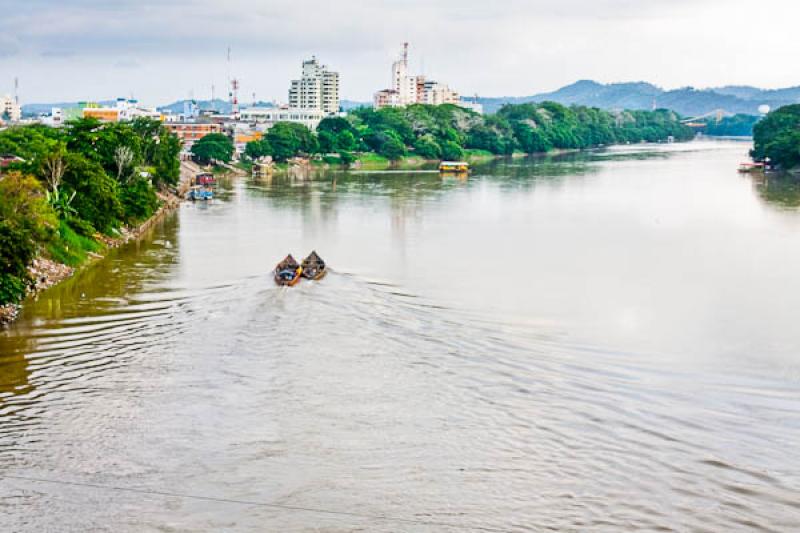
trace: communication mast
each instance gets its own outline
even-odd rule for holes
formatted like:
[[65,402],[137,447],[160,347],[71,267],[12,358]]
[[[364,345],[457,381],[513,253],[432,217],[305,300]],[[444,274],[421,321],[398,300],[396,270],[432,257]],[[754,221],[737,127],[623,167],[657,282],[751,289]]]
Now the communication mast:
[[14,94],[15,104],[19,106],[19,93],[18,95],[19,89],[19,81],[18,77],[14,77]]
[[227,54],[229,88],[229,100],[232,105],[232,118],[237,121],[239,117],[238,94],[238,90],[240,86],[239,82],[236,78],[231,79],[231,49],[228,45]]
[[240,88],[239,82],[236,78],[231,81],[231,91],[232,97],[231,101],[232,105],[232,116],[235,120],[239,118],[238,92],[239,86]]

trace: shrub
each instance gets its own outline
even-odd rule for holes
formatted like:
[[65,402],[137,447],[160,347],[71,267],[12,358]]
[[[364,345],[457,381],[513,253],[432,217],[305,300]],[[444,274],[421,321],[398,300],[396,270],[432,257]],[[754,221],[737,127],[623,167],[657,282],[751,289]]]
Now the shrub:
[[76,154],[70,154],[67,159],[68,163],[67,170],[64,176],[63,187],[65,193],[77,192],[71,203],[72,207],[77,211],[77,216],[87,221],[99,231],[107,234],[119,227],[123,214],[121,205],[118,196],[118,184],[106,174],[101,165]]
[[126,222],[132,224],[139,222],[148,218],[157,210],[159,201],[153,188],[148,181],[142,178],[138,178],[130,182],[121,188],[120,193],[120,198],[123,210],[123,215]]
[[57,234],[59,236],[51,242],[48,248],[48,252],[51,258],[56,261],[71,266],[78,266],[85,260],[88,252],[95,252],[100,250],[101,246],[98,242],[91,238],[79,234],[65,221],[60,221]]

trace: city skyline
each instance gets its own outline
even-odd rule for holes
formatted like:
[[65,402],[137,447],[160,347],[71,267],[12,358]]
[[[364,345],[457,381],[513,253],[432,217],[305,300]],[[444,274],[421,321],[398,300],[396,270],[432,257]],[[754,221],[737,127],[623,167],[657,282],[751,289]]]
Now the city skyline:
[[[124,0],[111,7],[96,0],[76,0],[68,5],[47,0],[35,0],[6,8],[0,27],[0,94],[13,93],[13,77],[19,77],[22,103],[134,96],[147,104],[159,104],[189,97],[208,99],[214,84],[218,98],[227,96],[227,46],[233,47],[232,74],[241,80],[240,100],[286,100],[286,82],[294,77],[298,62],[315,54],[341,74],[341,98],[369,102],[374,92],[389,85],[386,65],[396,58],[398,45],[408,40],[414,52],[410,69],[446,81],[464,95],[500,96],[535,94],[586,78],[604,82],[645,80],[666,88],[687,86],[708,87],[742,83],[769,88],[799,85],[800,78],[789,69],[780,69],[800,53],[800,44],[792,38],[791,23],[800,8],[788,1],[764,0],[756,11],[745,0],[655,1],[644,4],[628,0],[523,2],[515,0],[502,0],[490,6],[464,6],[448,0],[431,4],[414,1],[398,6],[382,1],[363,6],[345,2],[332,6],[316,1],[301,12],[285,9],[282,4],[235,1],[220,5],[205,1],[186,3],[181,0],[132,2]],[[761,13],[769,22],[754,24]]]

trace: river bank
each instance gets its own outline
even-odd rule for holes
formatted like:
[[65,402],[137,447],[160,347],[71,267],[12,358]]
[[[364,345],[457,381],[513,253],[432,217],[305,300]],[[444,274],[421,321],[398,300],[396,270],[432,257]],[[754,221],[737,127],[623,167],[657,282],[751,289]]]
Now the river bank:
[[[366,152],[358,155],[357,159],[350,165],[344,165],[331,160],[297,158],[289,162],[272,163],[270,174],[289,174],[298,169],[322,170],[376,171],[374,172],[387,171],[418,170],[425,169],[436,170],[442,159],[428,159],[417,156],[404,156],[394,161],[373,152]],[[593,150],[602,147],[595,147],[586,149],[555,149],[545,152],[528,153],[517,151],[511,154],[496,154],[483,150],[468,150],[463,159],[471,164],[478,164],[496,160],[550,157]],[[253,163],[240,163],[239,172],[253,172]]]
[[34,298],[43,291],[56,285],[69,278],[79,271],[104,258],[107,251],[142,237],[145,233],[167,213],[177,208],[182,200],[172,193],[157,193],[161,204],[157,211],[149,218],[133,228],[123,227],[118,237],[97,236],[96,241],[101,245],[100,252],[87,252],[86,259],[79,265],[73,267],[43,256],[34,259],[28,270],[30,276],[33,281],[27,291],[25,299],[17,304],[8,304],[0,306],[0,327],[4,327],[14,321],[27,300]]

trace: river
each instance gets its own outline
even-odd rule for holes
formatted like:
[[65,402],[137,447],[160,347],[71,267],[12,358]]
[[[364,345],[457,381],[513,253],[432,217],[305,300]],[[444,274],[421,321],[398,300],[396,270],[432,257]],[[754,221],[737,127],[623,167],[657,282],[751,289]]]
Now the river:
[[[130,244],[26,305],[18,321],[0,334],[0,531],[673,531],[792,531],[800,528],[800,219],[798,190],[736,173],[750,145],[741,142],[697,141],[686,144],[623,147],[547,158],[496,161],[477,166],[467,181],[427,172],[324,173],[311,180],[280,178],[226,182],[211,205],[185,204],[138,243]],[[301,258],[315,248],[332,268],[325,280],[278,289],[268,272],[288,251]]]

